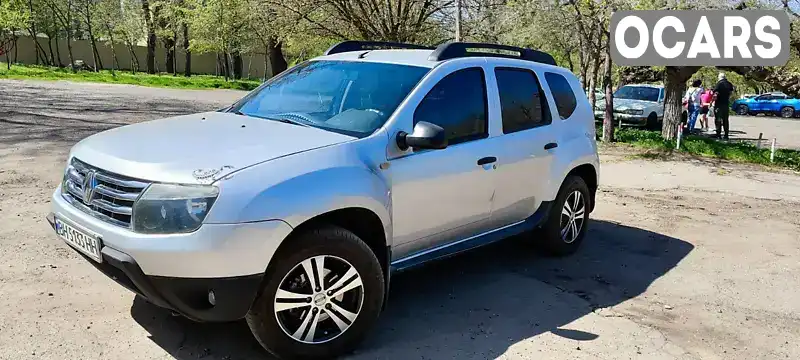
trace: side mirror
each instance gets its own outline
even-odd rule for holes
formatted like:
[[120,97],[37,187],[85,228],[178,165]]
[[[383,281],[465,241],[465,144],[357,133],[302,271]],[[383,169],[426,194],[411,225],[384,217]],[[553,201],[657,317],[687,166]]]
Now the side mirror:
[[415,125],[412,133],[410,134],[402,131],[398,133],[396,139],[398,147],[402,150],[407,150],[408,148],[421,149],[443,149],[447,147],[448,143],[444,129],[437,125],[427,122],[421,121]]

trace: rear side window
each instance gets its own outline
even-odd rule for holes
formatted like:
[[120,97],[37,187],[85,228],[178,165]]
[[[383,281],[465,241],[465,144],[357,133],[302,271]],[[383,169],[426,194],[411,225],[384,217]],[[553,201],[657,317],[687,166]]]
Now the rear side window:
[[503,131],[506,134],[546,125],[551,123],[551,117],[546,105],[536,74],[528,70],[507,68],[499,68],[495,71],[501,104]]
[[570,117],[576,108],[577,104],[577,100],[569,83],[562,75],[548,72],[544,74],[553,97],[559,114],[562,119],[566,119]]
[[451,73],[439,81],[430,91],[420,103],[415,111],[414,118],[414,124],[423,121],[438,125],[443,128],[448,136],[448,141],[450,145],[488,137],[486,88],[483,70],[479,68],[468,68]]

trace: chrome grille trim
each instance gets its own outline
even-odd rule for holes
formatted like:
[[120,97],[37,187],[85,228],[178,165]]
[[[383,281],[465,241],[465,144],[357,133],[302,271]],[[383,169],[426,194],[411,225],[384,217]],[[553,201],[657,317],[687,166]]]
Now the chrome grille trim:
[[[136,179],[112,173],[95,167],[73,158],[66,170],[63,183],[62,196],[71,204],[80,210],[108,223],[125,228],[131,228],[132,208],[135,201],[151,183]],[[83,186],[92,185],[88,193]]]
[[131,193],[122,191],[103,185],[97,185],[95,188],[96,193],[109,197],[121,200],[128,201],[135,201],[138,197],[139,193]]

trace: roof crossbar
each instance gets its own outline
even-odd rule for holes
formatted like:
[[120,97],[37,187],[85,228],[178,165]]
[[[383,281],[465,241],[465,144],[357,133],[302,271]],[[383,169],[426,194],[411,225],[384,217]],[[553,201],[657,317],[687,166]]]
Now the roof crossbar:
[[[429,57],[430,61],[442,61],[455,58],[480,56],[481,57],[494,57],[520,59],[530,61],[552,65],[557,65],[553,57],[548,53],[536,50],[505,45],[481,43],[449,42],[438,46]],[[491,50],[489,51],[475,51],[473,50]],[[502,53],[495,51],[505,51]]]
[[324,55],[330,55],[344,52],[381,49],[424,49],[431,50],[434,48],[421,45],[391,42],[369,41],[354,41],[344,41],[334,45],[325,51]]

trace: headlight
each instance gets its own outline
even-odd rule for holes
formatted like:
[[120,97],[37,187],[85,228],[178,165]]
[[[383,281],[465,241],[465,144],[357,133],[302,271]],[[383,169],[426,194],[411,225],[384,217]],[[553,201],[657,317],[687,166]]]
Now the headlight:
[[219,193],[218,187],[210,186],[196,186],[161,184],[152,184],[135,203],[133,209],[133,228],[134,232],[154,234],[185,233],[194,231],[199,228],[217,197]]

